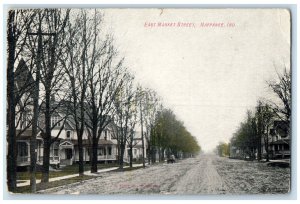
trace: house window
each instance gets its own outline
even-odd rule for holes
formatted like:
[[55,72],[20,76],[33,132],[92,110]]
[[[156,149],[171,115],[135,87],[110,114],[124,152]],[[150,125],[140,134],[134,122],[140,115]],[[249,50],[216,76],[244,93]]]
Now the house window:
[[107,130],[106,129],[104,133],[105,133],[104,139],[107,140]]
[[58,116],[54,116],[52,117],[51,118],[51,126],[54,127],[56,126],[59,127],[61,126],[61,118]]
[[28,120],[27,122],[27,120],[26,113],[24,113],[21,124],[21,128],[25,128],[27,125]]
[[22,117],[21,126],[21,128],[26,128],[29,124],[32,119],[32,114],[28,112],[25,112]]
[[53,156],[59,156],[59,143],[58,142],[54,142],[52,145],[53,151]]
[[103,148],[104,155],[106,155],[106,148]]
[[98,155],[101,156],[103,155],[103,148],[99,148],[98,151]]
[[58,149],[54,149],[54,156],[58,156],[59,150]]
[[27,144],[25,142],[22,142],[18,143],[18,152],[19,156],[28,156],[28,151]]
[[67,131],[66,134],[66,138],[69,139],[71,138],[71,131]]
[[112,148],[110,147],[108,147],[108,155],[112,155]]
[[111,134],[109,130],[107,132],[107,139],[110,140],[111,140]]

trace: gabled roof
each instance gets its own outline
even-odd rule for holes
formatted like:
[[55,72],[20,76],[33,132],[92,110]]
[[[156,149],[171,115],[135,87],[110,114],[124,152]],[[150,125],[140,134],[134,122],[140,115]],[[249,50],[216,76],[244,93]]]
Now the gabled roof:
[[274,121],[274,128],[277,134],[278,134],[282,137],[286,137],[288,135],[289,125],[290,124],[288,124],[284,121]]
[[15,75],[15,85],[16,90],[18,90],[25,89],[21,91],[27,91],[31,94],[33,94],[35,80],[33,79],[32,75],[29,70],[27,65],[23,58],[19,61],[19,63],[14,73]]
[[64,140],[66,141],[62,141],[59,145],[60,146],[74,146],[74,144],[70,141]]
[[287,129],[289,125],[289,123],[288,125],[286,121],[274,121],[274,127],[277,128]]

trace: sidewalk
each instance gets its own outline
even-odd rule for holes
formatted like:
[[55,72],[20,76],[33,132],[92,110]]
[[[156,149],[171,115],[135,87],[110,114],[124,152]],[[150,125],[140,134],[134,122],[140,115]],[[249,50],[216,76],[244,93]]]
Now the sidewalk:
[[[91,173],[90,170],[84,172],[84,175],[93,176],[99,176],[99,173],[107,172],[115,170],[116,170],[120,167],[110,167],[112,168],[107,168],[98,170],[97,173]],[[50,182],[66,179],[67,179],[79,176],[78,175],[78,172],[77,174],[73,174],[59,177],[50,178],[49,181]],[[17,183],[17,187],[29,186],[30,184],[30,180],[17,180],[20,181],[25,181],[21,183]],[[142,166],[142,164],[133,164],[133,167],[137,167]],[[42,180],[38,179],[37,178],[36,183],[40,183],[41,181]],[[124,168],[129,168],[129,166],[125,166]]]

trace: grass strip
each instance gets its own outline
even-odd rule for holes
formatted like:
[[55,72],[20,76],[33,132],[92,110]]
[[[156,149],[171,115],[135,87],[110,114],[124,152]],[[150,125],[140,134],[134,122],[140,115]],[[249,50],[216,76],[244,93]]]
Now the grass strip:
[[[84,176],[79,176],[67,179],[60,180],[56,181],[54,181],[46,183],[39,183],[35,186],[37,186],[37,191],[44,190],[50,188],[58,187],[61,186],[74,183],[83,181],[95,178],[95,176],[94,176],[82,175]],[[29,194],[31,193],[31,189],[30,186],[26,186],[22,187],[17,187],[16,191],[13,193]]]

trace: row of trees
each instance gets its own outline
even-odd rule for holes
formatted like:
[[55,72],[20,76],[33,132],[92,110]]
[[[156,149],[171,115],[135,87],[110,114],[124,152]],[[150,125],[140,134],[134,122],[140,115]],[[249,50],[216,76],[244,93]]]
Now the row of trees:
[[220,142],[215,149],[215,153],[221,157],[226,157],[230,155],[230,153],[229,144],[224,142]]
[[278,81],[269,81],[268,85],[271,89],[276,95],[276,99],[272,101],[260,100],[258,101],[254,111],[248,110],[247,115],[245,119],[240,125],[237,131],[236,131],[231,139],[230,144],[231,148],[239,149],[244,157],[248,157],[251,159],[256,159],[261,160],[263,156],[262,153],[263,146],[266,152],[265,157],[268,162],[269,158],[269,147],[272,135],[274,134],[274,121],[279,121],[283,123],[285,127],[285,135],[291,135],[290,127],[291,117],[291,75],[289,70],[285,69],[283,74],[278,74]]
[[[154,125],[152,129],[151,136],[151,147],[150,152],[151,156],[153,162],[157,161],[157,159],[160,161],[164,161],[164,153],[166,150],[168,156],[171,154],[178,158],[187,157],[193,156],[201,151],[201,149],[197,142],[196,138],[187,130],[182,122],[176,118],[175,114],[169,109],[162,109],[157,113]],[[158,155],[158,158],[155,157]]]
[[[103,13],[96,9],[92,10],[80,9],[76,10],[64,9],[40,9],[38,10],[10,10],[8,16],[8,29],[7,33],[8,47],[7,90],[7,117],[8,127],[7,142],[8,146],[7,163],[7,179],[9,191],[14,191],[16,187],[17,138],[30,127],[32,128],[30,147],[31,163],[30,167],[32,192],[36,191],[36,136],[40,131],[44,142],[43,154],[42,183],[49,182],[50,147],[59,137],[66,121],[72,121],[77,135],[79,155],[78,175],[83,175],[84,171],[83,148],[83,135],[86,130],[92,147],[91,164],[91,172],[97,172],[97,152],[99,140],[103,132],[109,124],[114,124],[114,132],[118,142],[118,149],[120,168],[123,168],[123,157],[126,145],[130,148],[130,163],[132,167],[132,150],[134,146],[134,132],[140,125],[143,148],[147,148],[149,164],[155,148],[171,151],[175,154],[179,152],[195,152],[200,149],[195,140],[185,129],[182,123],[177,121],[173,113],[164,109],[155,91],[137,85],[132,74],[124,64],[124,58],[119,56],[111,34],[106,32],[103,22]],[[65,115],[55,122],[51,122],[51,118],[61,112]],[[58,123],[62,124],[60,129],[55,136],[52,131]],[[142,161],[145,167],[145,154]],[[166,125],[164,126],[158,121],[162,121]],[[146,139],[148,146],[143,143]]]

